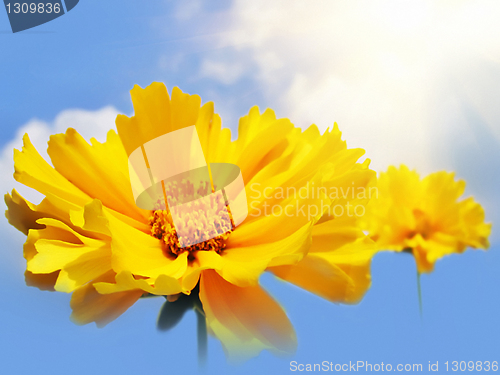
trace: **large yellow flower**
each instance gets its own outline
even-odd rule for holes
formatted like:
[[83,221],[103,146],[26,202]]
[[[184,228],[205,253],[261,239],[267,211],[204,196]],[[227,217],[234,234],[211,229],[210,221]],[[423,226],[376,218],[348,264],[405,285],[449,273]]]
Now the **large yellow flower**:
[[[222,128],[220,117],[214,113],[212,102],[200,106],[201,98],[173,89],[171,99],[164,84],[155,83],[145,89],[136,86],[131,92],[135,113],[135,117],[118,116],[116,123],[119,135],[111,129],[104,144],[93,140],[88,144],[74,129],[50,137],[48,151],[53,167],[40,156],[25,135],[23,149],[14,154],[16,180],[44,194],[45,198],[38,206],[27,202],[15,191],[6,196],[8,221],[28,235],[23,254],[27,261],[26,281],[28,285],[71,293],[72,320],[82,324],[93,322],[102,327],[123,313],[144,294],[171,296],[180,293],[189,294],[197,285],[209,331],[221,340],[226,351],[231,357],[251,357],[264,348],[278,353],[295,351],[295,333],[283,310],[258,284],[259,277],[266,269],[281,278],[334,302],[357,303],[370,285],[369,265],[375,247],[357,226],[357,219],[369,199],[361,192],[376,176],[368,167],[369,161],[357,163],[364,150],[347,148],[337,127],[321,135],[315,125],[304,131],[294,127],[288,119],[277,119],[271,109],[262,113],[255,107],[240,120],[237,140],[231,141],[230,130]],[[243,223],[221,238],[211,240],[210,246],[201,244],[181,249],[172,233],[168,212],[142,210],[136,206],[130,184],[127,157],[139,145],[164,133],[195,124],[207,162],[233,163],[241,168],[248,200],[249,215]]]
[[432,272],[435,261],[446,255],[463,252],[467,247],[486,249],[489,245],[488,240],[492,225],[484,223],[485,217],[483,208],[471,198],[457,200],[464,194],[465,182],[461,180],[455,181],[453,173],[443,172],[432,173],[421,180],[417,173],[403,165],[398,168],[391,166],[386,173],[381,173],[378,179],[378,197],[373,197],[368,205],[366,214],[362,219],[362,224],[381,249],[400,251],[406,250],[413,252],[419,273]]

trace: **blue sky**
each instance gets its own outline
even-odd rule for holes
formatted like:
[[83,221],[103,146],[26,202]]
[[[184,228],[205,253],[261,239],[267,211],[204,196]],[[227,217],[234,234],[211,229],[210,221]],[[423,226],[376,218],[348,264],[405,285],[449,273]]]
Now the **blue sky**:
[[[354,1],[348,5],[320,0],[315,7],[306,7],[299,1],[223,1],[206,4],[195,1],[109,1],[85,0],[65,16],[30,30],[12,35],[6,13],[0,10],[0,104],[1,188],[6,191],[15,185],[10,179],[12,145],[18,145],[21,129],[30,129],[34,143],[43,147],[47,135],[73,125],[88,137],[101,135],[112,126],[115,113],[132,113],[129,91],[136,83],[143,87],[157,80],[214,102],[225,126],[236,130],[238,118],[255,105],[270,107],[302,128],[314,122],[323,129],[337,121],[350,147],[364,147],[377,171],[400,161],[423,172],[449,169],[468,182],[467,192],[484,204],[489,220],[500,220],[500,173],[500,113],[497,102],[500,92],[499,5],[491,1],[434,2]],[[441,371],[445,361],[499,361],[499,242],[495,231],[490,251],[471,251],[439,260],[434,273],[422,276],[423,318],[419,315],[414,262],[409,255],[380,253],[373,260],[373,286],[359,306],[334,305],[265,274],[261,282],[284,307],[297,331],[300,346],[295,356],[280,359],[266,353],[238,367],[227,366],[220,343],[212,338],[209,343],[209,361],[206,373],[289,373],[289,361],[303,363],[364,361],[395,364],[439,362]],[[159,333],[154,326],[162,298],[141,301],[103,330],[91,325],[80,327],[70,322],[69,294],[43,292],[25,286],[23,275],[25,264],[21,254],[24,237],[4,221],[0,225],[1,238],[0,289],[3,300],[0,310],[0,371],[7,373],[160,373],[179,374],[197,372],[195,316],[190,313],[173,332]]]

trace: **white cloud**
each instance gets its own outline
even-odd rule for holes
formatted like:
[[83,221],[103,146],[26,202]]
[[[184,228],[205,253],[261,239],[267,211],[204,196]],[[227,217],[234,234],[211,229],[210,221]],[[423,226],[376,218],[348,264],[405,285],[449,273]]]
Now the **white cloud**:
[[177,8],[176,14],[176,18],[181,21],[185,21],[191,19],[202,11],[202,2],[199,0],[192,0],[180,2]]
[[46,160],[50,161],[46,151],[49,137],[52,134],[65,132],[67,128],[71,127],[75,129],[88,141],[92,138],[94,138],[101,142],[105,141],[107,132],[111,129],[115,129],[115,119],[118,113],[115,108],[108,106],[96,111],[89,111],[77,109],[64,110],[50,123],[34,119],[19,128],[14,139],[5,145],[2,150],[0,156],[0,190],[5,194],[15,188],[24,196],[31,201],[37,203],[42,199],[41,194],[16,182],[13,178],[14,167],[13,158],[13,149],[22,149],[22,137],[26,132],[29,136],[31,141],[38,151]]
[[200,76],[203,78],[210,77],[208,78],[216,79],[225,85],[229,85],[235,83],[244,73],[244,68],[242,64],[233,63],[229,63],[224,61],[208,59],[205,59],[202,63],[200,71]]
[[[436,144],[445,142],[450,132],[460,131],[461,138],[471,137],[471,129],[455,127],[453,121],[462,115],[457,103],[466,100],[473,104],[487,119],[496,136],[500,138],[500,113],[490,93],[497,93],[500,86],[500,74],[495,74],[494,81],[477,78],[484,61],[497,65],[500,60],[500,1],[404,0],[348,1],[318,0],[310,3],[299,0],[235,0],[225,16],[231,26],[214,41],[217,48],[232,48],[234,55],[215,64],[209,55],[201,65],[202,74],[226,84],[233,82],[242,75],[241,68],[251,60],[257,67],[256,77],[270,106],[302,127],[315,123],[324,129],[337,121],[349,145],[365,148],[376,169],[385,169],[388,164],[406,163],[424,172],[453,166],[449,156],[436,148]],[[255,74],[249,69],[246,74]]]

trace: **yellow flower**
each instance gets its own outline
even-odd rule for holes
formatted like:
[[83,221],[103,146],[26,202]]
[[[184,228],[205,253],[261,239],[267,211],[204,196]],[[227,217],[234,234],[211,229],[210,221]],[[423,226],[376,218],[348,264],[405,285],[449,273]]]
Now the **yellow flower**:
[[[375,251],[373,243],[357,226],[357,218],[369,199],[361,192],[376,176],[368,167],[370,161],[356,162],[365,152],[359,149],[348,149],[337,126],[321,135],[314,125],[304,131],[294,127],[288,119],[277,119],[272,109],[262,113],[255,107],[239,121],[238,140],[232,141],[230,130],[221,127],[220,117],[213,113],[213,103],[201,104],[201,98],[182,93],[177,87],[173,89],[171,99],[164,84],[154,83],[145,89],[136,86],[131,92],[135,117],[118,116],[116,122],[119,136],[111,129],[104,144],[92,139],[89,145],[74,129],[50,137],[48,151],[53,167],[39,155],[25,134],[23,151],[15,151],[15,179],[45,195],[45,199],[37,206],[27,202],[15,191],[6,196],[8,221],[28,235],[23,254],[27,260],[26,283],[41,288],[71,293],[72,320],[82,324],[93,322],[102,327],[123,313],[144,294],[171,296],[172,301],[178,293],[189,294],[197,285],[209,331],[221,340],[226,351],[232,358],[252,357],[265,348],[277,353],[294,352],[296,345],[295,333],[284,311],[258,284],[259,277],[265,270],[333,302],[357,303],[370,285],[369,263]],[[167,132],[189,126],[195,124],[207,162],[234,163],[241,168],[248,200],[249,214],[245,221],[223,237],[185,248],[180,248],[167,211],[148,211],[136,207],[130,183],[127,156],[144,142]]]
[[430,174],[421,180],[417,173],[403,165],[398,169],[392,165],[386,173],[381,173],[378,179],[378,197],[373,197],[368,205],[366,214],[362,220],[362,224],[380,249],[399,251],[411,251],[415,257],[418,272],[423,273],[432,271],[437,260],[448,254],[463,252],[467,247],[486,249],[489,245],[488,240],[492,225],[484,223],[485,216],[482,206],[475,202],[472,197],[458,201],[463,194],[465,187],[465,181],[455,181],[454,174],[442,171]]

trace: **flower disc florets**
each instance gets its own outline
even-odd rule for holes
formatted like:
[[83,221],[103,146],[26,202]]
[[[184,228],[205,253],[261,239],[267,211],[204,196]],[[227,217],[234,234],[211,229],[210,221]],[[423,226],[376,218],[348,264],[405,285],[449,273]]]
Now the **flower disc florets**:
[[[194,190],[194,184],[188,180],[184,180],[180,183],[165,183],[165,195],[170,203],[190,205],[191,209],[182,215],[182,221],[177,224],[183,227],[183,233],[189,233],[185,236],[178,236],[177,231],[173,223],[171,212],[162,200],[157,202],[158,209],[153,210],[149,221],[152,236],[159,239],[164,243],[167,253],[176,256],[185,251],[192,253],[199,251],[214,251],[221,254],[225,247],[225,242],[232,230],[231,219],[228,215],[226,204],[221,195],[206,195],[210,188],[210,183],[206,181],[200,181],[198,188]],[[183,244],[197,242],[189,246],[183,246]]]

